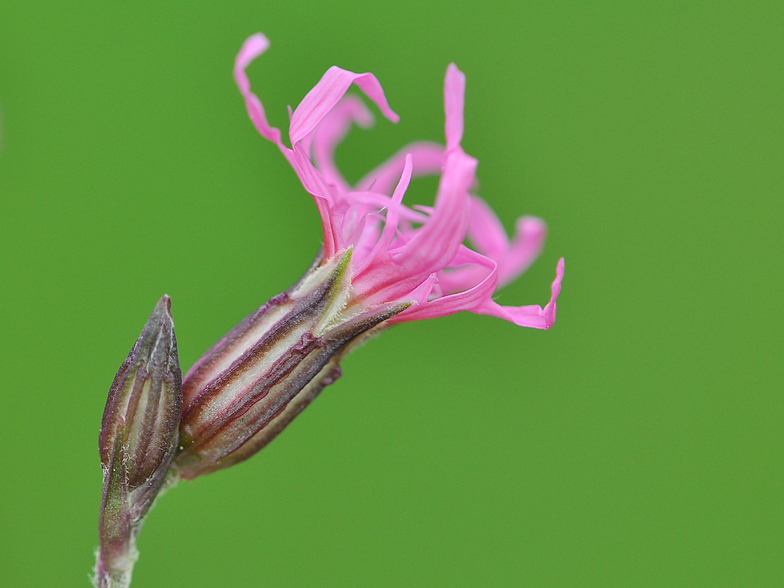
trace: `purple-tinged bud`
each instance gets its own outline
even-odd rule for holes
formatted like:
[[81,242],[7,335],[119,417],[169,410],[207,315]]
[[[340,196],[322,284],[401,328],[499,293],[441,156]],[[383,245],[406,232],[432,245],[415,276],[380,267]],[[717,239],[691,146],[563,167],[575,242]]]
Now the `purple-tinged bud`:
[[369,309],[351,303],[351,250],[340,258],[319,266],[317,262],[306,275],[288,291],[275,297],[241,323],[204,355],[188,373],[183,384],[184,401],[180,432],[180,449],[171,468],[180,478],[189,479],[239,463],[259,451],[287,426],[324,388],[340,376],[339,362],[352,347],[376,330],[383,322],[408,308],[410,303],[383,305]]
[[168,472],[178,444],[178,431],[182,405],[182,384],[169,297],[164,295],[157,304],[138,339],[117,373],[110,389],[103,417],[99,439],[99,447],[104,478],[100,519],[100,544],[96,566],[95,584],[99,588],[121,588],[129,585],[133,566],[138,555],[135,548],[135,539],[142,522],[167,478]]

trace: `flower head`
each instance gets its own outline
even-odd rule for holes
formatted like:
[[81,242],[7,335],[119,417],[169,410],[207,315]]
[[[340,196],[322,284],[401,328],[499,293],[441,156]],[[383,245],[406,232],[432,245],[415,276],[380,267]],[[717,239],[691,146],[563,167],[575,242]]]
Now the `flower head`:
[[[345,93],[353,83],[394,123],[400,118],[390,109],[379,81],[371,73],[358,74],[332,66],[291,115],[289,130],[290,148],[283,144],[280,130],[269,125],[262,103],[252,91],[245,70],[250,62],[269,48],[269,40],[260,33],[247,39],[235,61],[234,75],[251,119],[262,136],[276,144],[313,198],[321,216],[324,234],[323,264],[351,249],[351,295],[346,305],[364,310],[380,305],[410,302],[412,306],[388,320],[389,324],[447,315],[463,310],[500,317],[521,326],[548,329],[554,324],[564,265],[562,258],[558,263],[550,301],[544,306],[503,307],[491,300],[496,288],[514,279],[530,265],[540,253],[546,233],[545,222],[531,216],[518,219],[515,238],[510,241],[495,214],[480,198],[471,193],[478,162],[462,150],[465,75],[452,63],[447,68],[444,90],[446,146],[425,142],[410,144],[351,187],[334,164],[334,151],[353,123],[368,127],[373,117],[359,98]],[[409,208],[402,201],[412,176],[441,174],[434,206]],[[474,249],[462,244],[467,237]]]
[[[270,46],[265,36],[258,34],[247,40],[236,59],[234,74],[252,120],[261,134],[277,145],[317,204],[325,233],[322,256],[297,284],[273,299],[234,328],[190,369],[183,383],[183,411],[180,426],[180,447],[173,466],[180,478],[189,479],[236,464],[262,449],[340,374],[339,362],[359,341],[394,323],[447,315],[463,310],[502,317],[519,325],[547,329],[553,325],[563,272],[563,260],[559,261],[550,301],[546,306],[501,307],[491,299],[496,287],[516,277],[539,255],[545,234],[545,223],[531,216],[519,219],[515,238],[510,242],[496,216],[484,202],[469,191],[475,183],[476,160],[462,150],[464,77],[454,64],[448,67],[445,83],[446,146],[423,142],[407,146],[352,187],[337,170],[333,157],[336,146],[354,123],[367,127],[373,117],[359,98],[345,93],[355,83],[392,122],[399,119],[389,107],[380,84],[372,74],[357,74],[332,66],[291,115],[289,132],[290,148],[283,144],[280,130],[269,126],[262,104],[252,91],[244,68]],[[402,202],[412,176],[441,174],[434,206],[410,208]],[[467,237],[477,250],[462,244]]]

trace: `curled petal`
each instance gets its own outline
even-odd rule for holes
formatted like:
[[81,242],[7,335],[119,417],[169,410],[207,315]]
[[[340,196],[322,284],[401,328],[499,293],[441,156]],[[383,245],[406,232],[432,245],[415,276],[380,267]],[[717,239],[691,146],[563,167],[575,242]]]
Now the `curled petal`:
[[235,80],[241,92],[244,94],[250,91],[250,84],[245,74],[245,70],[250,63],[257,57],[266,51],[270,45],[269,40],[261,33],[256,33],[247,39],[243,45],[235,60],[234,71]]
[[269,41],[263,34],[257,33],[246,40],[236,58],[234,68],[234,77],[241,93],[245,99],[247,111],[252,121],[261,135],[276,144],[282,150],[287,151],[281,140],[281,133],[279,129],[269,126],[262,103],[250,89],[250,84],[245,70],[254,59],[264,53],[269,48]]
[[491,258],[498,264],[499,287],[509,283],[526,270],[538,257],[542,250],[547,230],[546,224],[541,219],[530,216],[521,217],[516,224],[516,234],[514,240],[510,242],[502,225],[492,209],[480,198],[472,195],[470,219],[467,236],[478,251]]
[[292,115],[289,133],[292,145],[300,141],[313,131],[321,121],[338,103],[350,87],[353,82],[377,105],[385,116],[394,123],[400,119],[389,107],[382,88],[376,77],[371,73],[358,74],[333,66],[324,75],[315,87],[306,95]]
[[474,312],[498,317],[522,326],[541,329],[550,329],[556,320],[556,301],[560,292],[564,271],[564,261],[562,257],[557,264],[556,277],[551,286],[551,299],[543,309],[538,305],[534,305],[518,307],[502,307],[489,298]]
[[468,238],[477,250],[498,262],[508,252],[510,245],[507,235],[499,219],[489,206],[480,198],[476,196],[471,197],[470,219],[467,234]]
[[525,271],[539,256],[543,248],[547,230],[546,224],[540,218],[529,216],[519,218],[516,224],[516,234],[507,253],[499,265],[499,285],[502,286],[512,281]]

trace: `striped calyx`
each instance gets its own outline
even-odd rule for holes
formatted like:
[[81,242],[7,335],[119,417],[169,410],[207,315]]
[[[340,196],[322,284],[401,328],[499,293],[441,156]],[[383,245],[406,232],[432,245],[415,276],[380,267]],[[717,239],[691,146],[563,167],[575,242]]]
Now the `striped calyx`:
[[246,459],[264,447],[294,419],[324,388],[340,376],[339,361],[357,341],[375,332],[383,322],[406,309],[408,303],[365,308],[353,299],[351,287],[351,249],[322,266],[316,263],[300,281],[287,291],[275,297],[231,331],[199,360],[186,376],[183,386],[184,404],[180,430],[180,449],[172,467],[180,478],[188,479],[233,465]]

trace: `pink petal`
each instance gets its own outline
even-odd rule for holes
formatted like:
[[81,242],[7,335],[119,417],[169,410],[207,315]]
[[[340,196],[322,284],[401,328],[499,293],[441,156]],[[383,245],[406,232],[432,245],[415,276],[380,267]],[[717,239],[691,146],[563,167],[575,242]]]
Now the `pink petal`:
[[322,220],[324,235],[324,253],[325,259],[329,259],[344,248],[341,231],[342,218],[332,212],[332,208],[336,205],[340,195],[328,184],[320,173],[313,165],[301,145],[294,143],[294,149],[289,161],[300,179],[305,189],[313,196]]
[[331,205],[335,202],[335,195],[320,173],[314,168],[302,146],[295,146],[294,150],[288,148],[282,143],[280,130],[269,125],[262,104],[258,98],[250,89],[250,84],[245,71],[249,64],[269,47],[269,41],[263,34],[257,33],[246,40],[236,58],[234,69],[234,77],[240,91],[245,99],[248,112],[251,119],[261,135],[276,144],[292,166],[308,192],[313,196],[322,219],[324,234],[325,255],[328,260],[342,245],[337,224],[330,214]]
[[[479,265],[475,264],[453,269],[447,268],[439,273],[439,285],[445,295],[461,292],[470,289],[483,280],[488,274],[487,268]],[[456,266],[454,260],[450,266]]]
[[516,224],[516,235],[508,251],[502,261],[499,261],[499,287],[512,281],[526,270],[539,256],[543,248],[548,226],[540,219],[529,215],[519,218]]
[[544,309],[537,305],[518,307],[502,307],[490,299],[486,300],[475,312],[482,314],[490,315],[505,319],[520,326],[542,329],[550,329],[554,323],[556,316],[556,301],[561,290],[561,284],[564,272],[564,259],[560,258],[557,266],[556,277],[552,284],[551,290],[552,294],[549,302]]
[[352,236],[351,242],[354,247],[354,252],[351,258],[360,261],[369,255],[381,232],[381,220],[378,216],[366,214],[361,221],[362,225],[360,234],[357,236]]
[[451,150],[457,147],[460,143],[462,139],[464,127],[464,106],[465,76],[457,67],[453,62],[448,67],[445,80],[444,89],[444,98],[446,121],[445,126],[446,142],[447,150]]
[[387,102],[382,88],[376,77],[371,73],[358,74],[333,66],[324,75],[318,83],[303,99],[293,114],[289,131],[290,138],[292,145],[300,141],[314,130],[321,121],[335,106],[345,94],[353,82],[380,108],[385,116],[394,123],[400,119],[390,108]]
[[413,176],[432,175],[440,173],[444,162],[444,150],[443,146],[430,142],[425,141],[410,144],[401,149],[388,160],[367,174],[357,184],[357,190],[368,190],[372,187],[373,191],[384,194],[389,194],[395,185],[401,174],[405,163],[406,156],[411,154],[413,166]]
[[477,161],[459,150],[449,155],[442,174],[433,214],[423,226],[412,233],[410,240],[397,249],[390,249],[388,261],[378,255],[362,274],[355,276],[354,284],[357,296],[368,299],[371,304],[403,298],[420,284],[425,277],[444,268],[453,259],[465,236],[468,221],[469,203],[468,188],[473,182]]
[[390,323],[405,322],[449,315],[465,310],[474,311],[483,304],[485,300],[490,300],[497,283],[496,265],[494,261],[465,247],[461,246],[454,260],[454,264],[469,264],[484,271],[484,276],[469,289],[465,291],[444,296],[412,307],[389,321]]
[[344,191],[348,191],[350,187],[338,170],[334,161],[335,148],[345,137],[353,122],[363,127],[370,127],[373,122],[373,116],[361,100],[357,96],[349,95],[343,98],[324,118],[313,132],[312,153],[314,162],[323,175],[326,181],[334,184]]
[[[373,191],[352,191],[345,195],[347,199],[354,203],[361,203],[381,209],[388,208],[391,204],[392,200],[389,196]],[[423,214],[409,208],[401,204],[398,209],[401,218],[413,222],[421,224],[425,223],[431,214]],[[401,168],[400,173],[402,174],[404,168]],[[415,174],[416,173],[412,173],[412,178]]]
[[498,265],[499,287],[509,283],[526,270],[541,253],[546,235],[547,225],[539,218],[528,216],[518,219],[516,226],[516,235],[511,244],[505,231],[492,209],[480,198],[472,195],[471,212],[467,236],[478,251],[493,259]]
[[250,63],[257,57],[265,52],[270,46],[269,40],[261,33],[256,33],[247,39],[243,45],[235,60],[234,71],[235,80],[242,94],[250,92],[250,84],[245,74],[245,70]]
[[407,267],[412,271],[424,271],[428,273],[442,269],[451,261],[466,235],[470,204],[468,190],[474,181],[477,161],[460,150],[449,155],[445,163],[432,215],[426,224],[419,229],[408,244],[394,256],[396,262]]
[[411,155],[406,156],[405,166],[401,178],[393,194],[392,200],[387,210],[385,224],[381,235],[370,254],[356,266],[357,275],[361,274],[363,269],[366,267],[383,252],[387,252],[397,230],[401,206],[404,195],[410,183],[412,175],[413,164]]
[[420,305],[427,304],[428,299],[432,290],[437,283],[438,279],[435,273],[433,273],[413,291],[406,297],[407,301],[413,302],[415,306],[411,308],[416,308]]
[[506,233],[498,218],[489,206],[480,198],[472,195],[471,200],[470,219],[467,234],[468,238],[478,251],[498,262],[507,254],[510,244]]
[[266,118],[264,109],[259,99],[250,89],[250,83],[246,74],[245,70],[252,61],[267,50],[269,46],[269,41],[263,34],[257,33],[246,40],[236,58],[234,68],[234,77],[241,93],[245,99],[248,113],[252,121],[261,135],[276,144],[282,151],[286,149],[281,140],[281,133],[279,129],[270,126]]

